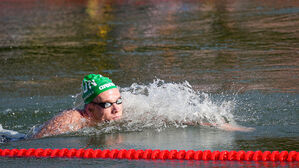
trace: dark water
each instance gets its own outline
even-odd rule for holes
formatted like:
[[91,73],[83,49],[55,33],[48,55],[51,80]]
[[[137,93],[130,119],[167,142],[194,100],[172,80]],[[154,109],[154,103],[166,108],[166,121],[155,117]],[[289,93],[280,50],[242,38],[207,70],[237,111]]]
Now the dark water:
[[[83,148],[116,149],[127,148],[141,149],[228,150],[288,150],[299,150],[299,30],[299,4],[297,0],[256,1],[252,0],[236,1],[223,0],[181,1],[143,1],[67,0],[63,1],[55,0],[1,0],[0,6],[0,123],[4,129],[27,133],[35,126],[43,123],[62,110],[74,107],[83,76],[89,73],[100,73],[111,78],[122,88],[132,88],[131,83],[137,83],[141,86],[149,86],[156,78],[179,87],[180,82],[188,81],[194,91],[208,94],[215,108],[222,108],[217,102],[233,101],[234,107],[227,110],[239,125],[255,127],[255,132],[228,132],[216,129],[197,126],[189,126],[185,128],[169,125],[162,129],[149,127],[139,130],[129,129],[109,132],[95,131],[31,140],[1,143],[0,148]],[[74,159],[26,159],[0,158],[1,163],[0,167],[18,167],[25,164],[31,167],[45,166],[74,167],[93,167],[97,166],[126,167],[179,167],[183,166],[232,167],[242,166],[247,167],[297,167],[298,163],[225,162],[175,161],[92,160]],[[165,99],[163,104],[169,104],[168,109],[178,103],[170,101],[174,96],[168,96],[163,92],[154,92]],[[134,103],[134,99],[126,98],[130,108],[141,109],[145,106],[141,103]],[[173,114],[185,113],[183,108]],[[209,114],[218,112],[208,109]],[[172,90],[168,86],[164,91]]]

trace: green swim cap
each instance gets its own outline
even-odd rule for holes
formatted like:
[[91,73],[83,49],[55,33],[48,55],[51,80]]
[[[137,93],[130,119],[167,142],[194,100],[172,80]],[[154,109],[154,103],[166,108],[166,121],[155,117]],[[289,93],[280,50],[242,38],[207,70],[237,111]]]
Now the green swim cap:
[[84,99],[84,103],[87,104],[91,102],[92,102],[93,99],[101,93],[108,90],[113,88],[117,88],[116,86],[110,79],[99,74],[89,74],[84,77],[82,83],[82,89],[83,93],[82,98]]

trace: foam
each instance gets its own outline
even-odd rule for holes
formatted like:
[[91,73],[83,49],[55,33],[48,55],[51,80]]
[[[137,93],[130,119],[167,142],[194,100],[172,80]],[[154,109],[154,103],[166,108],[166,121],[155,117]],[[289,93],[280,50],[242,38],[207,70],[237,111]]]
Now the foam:
[[134,83],[130,87],[120,88],[121,94],[123,98],[123,107],[124,105],[123,119],[107,123],[100,123],[97,128],[87,128],[82,131],[85,133],[111,133],[121,131],[141,131],[144,129],[154,129],[160,131],[168,127],[186,127],[190,125],[200,125],[204,124],[221,125],[227,121],[231,124],[235,124],[233,113],[235,106],[234,100],[216,100],[206,93],[194,90],[190,84],[186,81],[182,83],[168,83],[160,79],[156,79],[151,83],[146,85]]
[[25,138],[25,134],[20,133],[16,131],[4,129],[0,123],[0,143],[11,141],[13,141],[23,139]]

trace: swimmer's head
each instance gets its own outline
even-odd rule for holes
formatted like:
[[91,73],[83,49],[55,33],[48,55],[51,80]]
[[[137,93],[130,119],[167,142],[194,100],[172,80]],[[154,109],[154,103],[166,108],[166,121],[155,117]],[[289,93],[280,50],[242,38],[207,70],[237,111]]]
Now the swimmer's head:
[[85,104],[87,104],[93,101],[93,99],[99,95],[101,93],[114,88],[118,88],[117,87],[110,79],[99,74],[90,74],[85,76],[82,82],[82,89],[83,93],[82,97],[84,101]]

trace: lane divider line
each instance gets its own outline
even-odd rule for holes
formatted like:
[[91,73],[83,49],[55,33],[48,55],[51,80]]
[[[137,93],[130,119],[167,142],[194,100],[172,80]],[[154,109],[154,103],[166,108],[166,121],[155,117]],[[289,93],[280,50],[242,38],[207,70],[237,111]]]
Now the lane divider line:
[[33,157],[40,158],[44,157],[57,158],[99,158],[122,159],[132,159],[137,160],[141,159],[154,160],[158,159],[161,160],[203,160],[207,161],[209,160],[232,161],[285,161],[290,162],[299,161],[299,152],[295,151],[280,151],[263,151],[248,151],[246,152],[242,150],[240,151],[213,151],[207,150],[203,151],[199,150],[200,151],[188,150],[189,151],[181,150],[164,150],[154,149],[156,150],[148,149],[144,150],[126,149],[110,149],[112,150],[106,149],[102,150],[98,149],[69,149],[65,148],[61,149],[45,149],[39,148],[37,149],[32,148],[28,149],[0,149],[0,157]]

